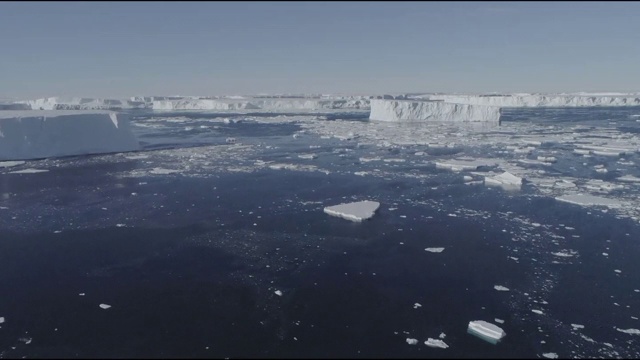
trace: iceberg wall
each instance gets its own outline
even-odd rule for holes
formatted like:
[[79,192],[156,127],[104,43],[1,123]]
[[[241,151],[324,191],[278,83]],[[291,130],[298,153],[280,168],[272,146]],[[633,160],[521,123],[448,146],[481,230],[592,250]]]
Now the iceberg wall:
[[365,99],[333,99],[277,98],[270,99],[264,98],[253,98],[251,99],[193,99],[171,100],[161,100],[152,102],[152,109],[157,110],[228,110],[251,109],[274,110],[307,110],[330,109],[369,109],[369,101]]
[[131,109],[136,108],[145,107],[145,103],[140,101],[136,101],[124,99],[101,99],[74,97],[70,98],[56,97],[51,97],[45,98],[31,100],[18,101],[13,104],[15,106],[21,105],[27,110],[112,110]]
[[501,111],[499,107],[479,105],[459,104],[455,104],[438,101],[385,100],[371,100],[371,107],[370,120],[402,122],[420,122],[424,121],[445,122],[484,122],[499,123]]
[[140,145],[131,131],[128,118],[123,115],[107,112],[51,111],[42,111],[29,110],[25,111],[0,111],[0,160],[24,160],[63,156],[131,151],[140,150]]
[[449,103],[505,107],[580,107],[609,106],[640,106],[640,96],[599,96],[567,95],[515,94],[513,95],[432,95],[428,97],[431,100],[440,100]]

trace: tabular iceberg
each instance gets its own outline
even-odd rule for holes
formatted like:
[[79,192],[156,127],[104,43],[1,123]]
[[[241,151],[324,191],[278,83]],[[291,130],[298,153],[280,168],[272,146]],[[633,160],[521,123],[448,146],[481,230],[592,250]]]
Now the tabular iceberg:
[[501,111],[499,107],[476,105],[446,103],[441,101],[421,101],[399,100],[379,100],[375,99],[371,101],[371,107],[370,120],[401,122],[420,122],[424,121],[443,122],[488,122],[498,124],[500,119]]
[[0,112],[0,160],[23,160],[76,155],[131,151],[140,150],[140,145],[131,131],[127,117],[113,113],[96,111],[89,112],[79,111],[4,111]]
[[506,107],[582,107],[605,106],[640,106],[640,97],[628,95],[624,96],[596,96],[553,94],[514,94],[512,95],[432,95],[427,97],[431,100],[440,100],[446,103],[453,103],[475,105]]

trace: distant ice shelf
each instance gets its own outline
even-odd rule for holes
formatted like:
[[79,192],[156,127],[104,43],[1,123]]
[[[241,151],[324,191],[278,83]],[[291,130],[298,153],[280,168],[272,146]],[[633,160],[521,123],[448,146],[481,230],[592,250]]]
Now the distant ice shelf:
[[640,106],[640,96],[628,94],[612,94],[608,95],[592,94],[580,94],[576,95],[564,94],[515,94],[493,95],[433,95],[423,97],[432,100],[438,100],[449,103],[504,107],[585,107],[608,106]]
[[104,111],[0,111],[0,160],[24,160],[77,155],[120,152],[140,150],[140,145],[131,131],[127,116]]
[[324,208],[324,212],[330,215],[356,222],[360,222],[367,219],[372,218],[381,203],[373,201],[361,201],[351,203],[341,204]]

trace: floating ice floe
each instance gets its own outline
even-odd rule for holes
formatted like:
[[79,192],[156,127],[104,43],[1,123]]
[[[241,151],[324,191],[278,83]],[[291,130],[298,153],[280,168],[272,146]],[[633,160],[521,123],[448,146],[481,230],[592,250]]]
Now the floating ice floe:
[[448,169],[454,171],[472,170],[476,170],[481,167],[489,167],[497,165],[492,161],[478,159],[474,160],[463,160],[451,159],[453,160],[439,161],[435,162],[437,168]]
[[418,340],[416,339],[411,338],[407,338],[406,340],[407,344],[412,345],[416,345],[418,344]]
[[535,309],[532,309],[532,313],[533,312],[537,314],[542,315],[543,313],[543,311]]
[[362,201],[336,205],[323,208],[324,212],[332,216],[340,217],[355,222],[359,222],[373,217],[380,204],[379,202],[371,201]]
[[99,307],[103,309],[108,309],[112,306],[105,304],[100,304]]
[[159,168],[153,168],[153,169],[149,171],[152,174],[160,174],[162,175],[167,174],[178,173],[181,171],[179,170],[175,170]]
[[585,328],[584,327],[584,325],[576,324],[571,324],[571,326],[572,326],[574,330],[581,329]]
[[31,174],[38,173],[47,172],[50,170],[44,169],[38,169],[28,168],[30,169],[25,169],[16,171],[8,172],[11,174]]
[[418,307],[422,307],[422,305],[418,303],[415,303],[413,307],[415,309],[420,308]]
[[278,296],[282,296],[283,295],[282,291],[278,290],[277,289],[274,293]]
[[621,202],[616,200],[604,198],[586,194],[574,194],[570,195],[565,195],[554,198],[559,201],[580,205],[585,206],[600,206],[617,207],[621,206]]
[[624,329],[616,328],[617,331],[628,334],[635,335],[640,335],[640,330],[631,328],[629,329]]
[[542,356],[546,358],[553,359],[557,359],[558,357],[559,356],[555,353],[543,353]]
[[508,291],[510,290],[506,287],[499,285],[495,285],[494,288],[495,290],[500,291]]
[[520,188],[522,184],[522,178],[516,176],[508,172],[504,172],[502,174],[491,177],[485,177],[485,184],[493,186],[499,186],[507,188]]
[[5,318],[4,317],[0,317],[0,324],[4,323],[5,322]]
[[316,159],[317,157],[317,155],[315,154],[301,154],[297,156],[302,159]]
[[497,344],[506,334],[503,329],[491,323],[481,320],[474,321],[469,321],[468,328],[467,332],[484,340],[493,344]]
[[25,161],[0,161],[0,168],[11,167],[17,166],[20,165],[25,164]]
[[622,176],[615,179],[619,181],[630,182],[640,182],[640,178],[636,177],[632,175],[626,175]]
[[425,252],[426,251],[434,253],[440,253],[446,248],[442,247],[437,247],[439,248],[425,248]]
[[449,347],[444,341],[437,339],[428,338],[428,340],[424,342],[424,344],[430,347],[436,348],[440,348],[445,349]]

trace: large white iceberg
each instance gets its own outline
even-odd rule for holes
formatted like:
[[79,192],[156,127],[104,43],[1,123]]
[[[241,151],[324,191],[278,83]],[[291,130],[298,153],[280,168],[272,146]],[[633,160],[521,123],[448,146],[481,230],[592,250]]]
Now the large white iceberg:
[[446,103],[450,103],[491,106],[504,107],[582,107],[605,106],[640,106],[640,96],[635,95],[610,95],[606,96],[598,95],[578,95],[556,94],[514,94],[512,95],[433,95],[426,97],[431,100],[440,100]]
[[251,98],[249,99],[191,99],[169,100],[158,100],[152,102],[152,109],[157,110],[228,110],[251,109],[274,110],[308,110],[331,109],[369,109],[369,100],[356,98],[354,99],[324,99],[302,98]]
[[477,105],[459,104],[455,104],[438,101],[384,100],[377,100],[371,100],[371,107],[370,120],[382,121],[405,122],[484,122],[499,123],[501,112],[500,107]]
[[379,207],[381,203],[373,201],[361,201],[351,203],[341,204],[324,208],[324,212],[330,215],[339,217],[356,222],[360,222],[367,219],[371,218]]
[[23,160],[75,155],[133,151],[140,149],[140,145],[131,131],[127,116],[104,111],[29,111],[0,111],[0,160]]
[[101,99],[91,98],[71,97],[67,98],[63,97],[50,97],[32,100],[18,101],[11,105],[17,110],[119,110],[145,107],[145,103],[141,101],[135,101],[128,99]]
[[469,333],[482,339],[493,344],[497,344],[506,334],[503,329],[491,323],[485,321],[479,320],[474,321],[470,321],[468,325],[468,333]]

